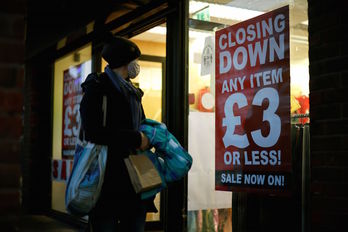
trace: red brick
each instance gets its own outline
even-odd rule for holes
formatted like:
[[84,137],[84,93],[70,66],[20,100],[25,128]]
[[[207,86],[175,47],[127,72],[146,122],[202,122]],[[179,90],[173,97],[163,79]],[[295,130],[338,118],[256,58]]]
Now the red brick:
[[341,75],[341,83],[342,87],[348,87],[348,72],[342,72]]
[[323,182],[327,182],[331,181],[337,183],[343,183],[347,181],[348,173],[348,169],[345,167],[325,166],[318,167],[312,166],[311,173],[311,179],[314,181]]
[[10,87],[10,88],[15,86],[16,84],[16,73],[17,69],[16,68],[6,67],[0,67],[0,87]]
[[344,103],[346,104],[341,104],[342,117],[344,118],[348,118],[348,103]]
[[0,88],[0,110],[8,113],[12,113],[17,112],[19,113],[23,111],[23,101],[24,97],[23,96],[23,92],[20,90],[1,90]]
[[324,120],[313,122],[311,124],[311,133],[315,135],[319,134],[324,135],[343,135],[348,133],[348,119],[334,119],[332,120]]
[[346,135],[342,135],[340,139],[341,143],[341,150],[343,150],[347,152],[348,155],[348,136],[346,131]]
[[0,32],[0,36],[3,38],[16,39],[24,39],[25,31],[25,22],[24,15],[10,14],[6,14],[8,13],[2,14],[0,12],[0,28],[1,28]]
[[[340,26],[337,26],[337,24],[329,26],[330,27],[325,27],[323,22],[322,26],[326,29],[325,30],[321,32],[321,37],[325,42],[325,47],[329,47],[333,48],[333,42],[339,42],[341,33]],[[323,54],[329,54],[333,51],[327,50],[329,49],[324,49],[323,52]],[[325,59],[325,56],[321,56],[320,58]],[[326,21],[324,18],[323,21]],[[329,57],[331,57],[330,55]]]
[[328,212],[323,208],[323,209],[316,211],[315,210],[312,214],[311,221],[311,231],[320,232],[339,232],[348,231],[348,226],[346,222],[346,221],[348,217],[348,213]]
[[20,146],[21,146],[19,141],[12,140],[0,140],[0,162],[5,163],[16,163],[20,162]]
[[317,76],[313,76],[310,81],[310,84],[311,94],[313,91],[330,89],[336,88],[340,88],[341,86],[339,73],[332,73],[332,74]]
[[0,36],[5,36],[7,37],[11,35],[12,33],[12,26],[11,28],[12,22],[12,16],[7,14],[1,14],[0,12],[0,28],[1,28],[0,32]]
[[[309,21],[309,25],[308,29],[310,33],[309,32],[310,43],[311,45],[312,38],[313,38],[316,45],[318,45],[319,44],[318,37],[320,34],[319,32],[322,27],[321,26],[321,17],[314,17],[319,12],[318,8],[309,8],[309,17],[311,17],[311,21]],[[314,33],[316,38],[311,37],[314,35]]]
[[0,122],[1,120],[0,129],[0,138],[14,138],[18,139],[22,134],[22,120],[21,116],[18,115],[14,116],[4,115],[0,115]]
[[337,103],[327,104],[319,104],[321,105],[312,104],[310,99],[310,108],[311,122],[315,122],[315,120],[333,119],[340,118],[341,116],[341,104]]
[[19,188],[20,186],[20,180],[21,172],[20,165],[18,164],[0,164],[0,188]]
[[324,209],[328,212],[335,212],[348,213],[348,199],[346,198],[339,198],[325,197],[321,197],[313,196],[312,199],[312,209],[315,210],[319,210]]
[[348,64],[348,57],[343,56],[339,56],[334,59],[331,59],[327,61],[325,67],[327,68],[323,70],[326,73],[333,73],[347,71],[348,69],[347,62]]
[[20,89],[23,89],[24,87],[25,74],[25,70],[24,65],[23,67],[17,68],[16,83],[16,87]]
[[341,150],[340,136],[325,136],[311,135],[311,151],[337,151]]
[[18,88],[23,88],[24,84],[24,65],[21,67],[12,67],[4,65],[0,67],[0,87],[13,88],[17,87]]
[[[324,43],[326,44],[321,44],[311,49],[311,55],[317,59],[323,59],[332,58],[338,56],[340,53],[339,45],[338,47],[337,44],[333,43]],[[338,34],[338,32],[334,31],[329,31],[326,33],[322,33],[325,35],[321,35],[321,39],[324,39],[325,41],[325,37],[327,33],[334,33]]]
[[12,189],[6,190],[7,189],[4,189],[0,190],[0,215],[7,215],[10,213],[18,213],[20,209],[20,191],[16,189]]
[[348,157],[345,151],[321,151],[319,152],[312,152],[311,157],[311,164],[313,167],[318,166],[329,166],[344,167],[348,168]]
[[19,16],[21,17],[16,18],[13,23],[12,27],[13,35],[16,37],[21,37],[23,38],[25,34],[25,21],[23,16]]
[[347,198],[348,194],[348,183],[327,182],[321,182],[312,180],[311,185],[311,194],[314,196],[336,197],[338,197]]
[[311,212],[311,231],[327,232],[332,231],[348,231],[348,226],[346,222],[348,214],[348,109],[346,88],[348,83],[348,68],[347,64],[348,60],[348,49],[345,42],[348,38],[348,27],[345,16],[348,3],[347,1],[338,1],[308,0],[309,30],[310,93],[311,117],[311,198],[309,203]]
[[26,9],[26,4],[27,0],[12,0],[10,1],[2,1],[0,11],[1,12],[9,13],[24,14]]
[[336,88],[332,90],[325,91],[325,96],[323,104],[324,103],[330,103],[334,102],[339,103],[348,102],[347,89],[345,88]]
[[23,64],[24,62],[25,51],[25,47],[24,40],[21,42],[13,42],[7,41],[9,42],[4,41],[0,41],[0,62],[8,63],[12,63]]
[[324,97],[324,95],[321,90],[320,92],[318,91],[311,91],[309,95],[310,97],[310,104],[313,105],[311,104],[315,105],[319,103],[321,103],[321,102]]
[[[321,62],[317,62],[317,58],[316,57],[312,55],[312,50],[310,50],[309,53],[309,57],[312,61],[309,65],[309,69],[310,77],[316,78],[321,75],[323,74],[323,64]],[[314,76],[316,77],[313,77]]]

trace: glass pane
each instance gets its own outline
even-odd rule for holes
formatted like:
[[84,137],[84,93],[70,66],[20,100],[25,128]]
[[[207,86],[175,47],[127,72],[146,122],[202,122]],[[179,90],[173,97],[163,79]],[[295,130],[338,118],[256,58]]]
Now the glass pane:
[[82,98],[82,92],[80,85],[91,71],[91,45],[86,45],[86,46],[56,61],[54,65],[54,73],[53,126],[52,155],[52,209],[66,213],[64,196],[65,198],[66,178],[70,175],[75,147],[75,138],[78,132],[78,124],[80,119],[78,110],[81,98]]
[[[141,69],[139,76],[132,81],[141,88],[144,93],[142,100],[143,107],[147,118],[149,118],[161,122],[162,120],[162,71],[163,73],[162,67],[162,63],[156,62],[146,61],[140,60],[139,62]],[[154,203],[159,212],[157,213],[148,213],[146,219],[148,221],[160,221],[160,194],[157,194]]]
[[146,117],[160,122],[162,121],[162,63],[146,61],[140,60],[139,63],[141,67],[141,71],[138,77],[134,79],[134,83],[137,83],[144,93],[142,101]]
[[[308,33],[307,0],[301,0],[293,1],[287,0],[211,0],[205,1],[189,1],[189,104],[190,102],[188,141],[189,151],[194,161],[188,176],[188,231],[231,231],[232,215],[232,192],[215,191],[215,116],[214,112],[215,98],[215,31],[227,27],[262,14],[286,5],[290,5],[290,65],[291,87],[291,114],[309,113],[309,103],[308,99],[309,91],[308,46]],[[302,122],[308,122],[309,118],[304,118]],[[296,123],[301,119],[293,118]]]
[[[141,58],[139,62],[141,69],[139,76],[133,81],[137,83],[144,93],[142,101],[146,117],[161,122],[162,120],[162,80],[164,76],[164,59],[166,52],[166,25],[162,25],[153,28],[143,33],[132,38],[132,39],[139,47],[142,53],[146,58]],[[161,193],[157,194],[154,203],[159,213],[147,213],[146,221],[160,221],[161,209]],[[162,61],[157,61],[159,59]]]

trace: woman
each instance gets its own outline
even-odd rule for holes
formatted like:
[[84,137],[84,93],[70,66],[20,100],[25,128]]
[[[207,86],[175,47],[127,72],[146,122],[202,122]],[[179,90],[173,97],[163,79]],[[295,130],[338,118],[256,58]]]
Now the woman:
[[89,215],[89,227],[94,231],[144,231],[145,220],[147,211],[156,211],[152,199],[145,201],[141,200],[139,195],[136,194],[131,184],[128,173],[125,166],[124,159],[137,150],[146,150],[149,146],[149,140],[143,133],[138,130],[141,122],[145,117],[141,101],[143,93],[141,90],[133,86],[130,80],[134,78],[139,74],[140,70],[137,60],[140,56],[140,51],[136,44],[129,40],[121,37],[111,36],[104,46],[102,52],[102,57],[109,63],[102,74],[91,73],[82,85],[84,95],[80,105],[80,112],[82,120],[82,126],[85,133],[86,140],[98,144],[103,144],[108,146],[108,155],[104,181],[100,196],[96,205]]

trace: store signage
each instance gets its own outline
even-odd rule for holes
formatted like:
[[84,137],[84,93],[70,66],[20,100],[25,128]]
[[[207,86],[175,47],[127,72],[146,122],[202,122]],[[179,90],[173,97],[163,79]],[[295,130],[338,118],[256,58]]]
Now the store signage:
[[201,60],[201,76],[208,75],[209,75],[212,73],[214,66],[213,62],[214,58],[213,56],[214,54],[214,40],[213,36],[210,36],[205,38],[205,42],[202,53]]
[[286,6],[216,32],[215,40],[216,98],[216,117],[215,184],[216,190],[255,192],[286,192],[289,188],[290,183],[291,161],[290,136],[290,79],[289,56],[289,8]]
[[207,7],[201,10],[197,13],[196,12],[195,18],[198,20],[204,21],[208,21],[210,20],[210,16],[209,7]]
[[62,139],[62,155],[63,159],[70,159],[73,157],[75,149],[76,141],[79,131],[80,114],[79,111],[80,103],[82,96],[82,89],[81,87],[83,68],[84,65],[80,65],[74,66],[64,71],[63,98],[63,116]]
[[51,175],[52,180],[57,181],[63,181],[63,182],[67,181],[71,173],[73,165],[73,160],[68,160],[65,159],[61,160],[52,160],[52,168],[51,166],[52,173],[52,177]]

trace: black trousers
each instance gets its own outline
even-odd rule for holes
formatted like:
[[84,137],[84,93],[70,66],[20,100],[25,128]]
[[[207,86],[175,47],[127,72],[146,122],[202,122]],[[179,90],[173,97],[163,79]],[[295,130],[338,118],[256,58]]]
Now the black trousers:
[[89,220],[88,231],[93,232],[143,232],[145,228],[146,212],[146,205],[144,204],[133,210],[127,210],[118,214],[120,215],[101,213],[99,209],[98,211],[92,210],[89,216]]

